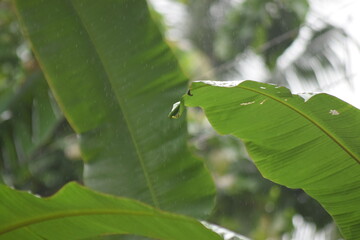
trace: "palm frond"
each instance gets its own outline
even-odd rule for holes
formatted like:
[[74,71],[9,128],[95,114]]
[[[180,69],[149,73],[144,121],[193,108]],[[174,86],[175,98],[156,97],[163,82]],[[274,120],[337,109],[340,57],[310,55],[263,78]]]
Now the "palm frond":
[[360,49],[347,33],[345,30],[331,25],[327,25],[317,30],[310,30],[310,37],[305,42],[302,52],[294,53],[299,46],[295,46],[283,55],[278,64],[277,68],[269,81],[279,84],[299,87],[305,90],[321,90],[341,82],[346,82],[347,84],[351,84],[351,77],[352,73],[350,71],[348,61],[351,57],[349,49],[352,45],[358,50]]

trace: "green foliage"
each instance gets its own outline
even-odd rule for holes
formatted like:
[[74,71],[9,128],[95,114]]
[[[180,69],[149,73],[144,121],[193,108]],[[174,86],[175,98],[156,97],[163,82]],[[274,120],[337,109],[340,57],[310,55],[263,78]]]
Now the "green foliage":
[[191,108],[189,112],[191,129],[192,137],[191,142],[194,147],[194,151],[206,160],[217,184],[217,204],[214,211],[209,220],[221,226],[225,226],[230,229],[255,239],[273,238],[277,239],[282,235],[293,231],[293,225],[292,220],[295,215],[300,215],[309,222],[316,224],[317,229],[325,229],[333,220],[328,214],[319,204],[300,189],[290,189],[274,183],[262,177],[260,173],[246,152],[244,144],[236,137],[229,135],[218,135],[212,128],[210,124],[205,127],[197,126],[191,126],[196,123],[191,123],[194,113],[196,118],[203,117],[202,110]]
[[346,239],[358,239],[360,235],[359,225],[360,221],[360,192],[358,186],[360,179],[360,159],[359,144],[360,129],[358,123],[360,119],[360,113],[358,109],[336,98],[326,94],[317,94],[306,101],[298,95],[293,95],[287,88],[250,81],[246,81],[240,84],[207,81],[193,83],[191,87],[192,96],[185,94],[183,100],[186,106],[201,106],[213,127],[221,134],[232,134],[242,139],[245,143],[249,154],[261,172],[263,176],[275,182],[291,188],[300,188],[318,201],[334,218]]
[[155,209],[149,206],[133,200],[97,193],[74,183],[70,183],[55,195],[50,198],[42,199],[28,193],[15,191],[5,186],[0,186],[0,194],[2,197],[0,200],[0,239],[82,239],[102,235],[125,234],[135,234],[160,239],[181,239],[185,240],[192,239],[217,240],[222,239],[213,232],[207,229],[197,221],[190,218],[164,212]]
[[210,63],[215,70],[215,76],[222,78],[227,75],[232,68],[232,63],[236,58],[250,50],[259,54],[263,59],[269,70],[273,70],[276,65],[276,61],[293,42],[298,35],[301,25],[305,23],[305,18],[309,8],[308,1],[304,0],[299,1],[251,0],[236,2],[213,0],[204,2],[193,0],[187,2],[187,8],[190,15],[188,21],[187,37],[195,47],[203,52],[209,59]]
[[2,115],[9,117],[0,123],[0,142],[3,147],[1,156],[0,157],[2,165],[1,174],[4,181],[8,184],[21,189],[29,189],[34,192],[43,195],[48,195],[53,193],[63,185],[67,180],[78,179],[80,174],[76,171],[81,169],[80,165],[81,161],[69,161],[61,150],[61,146],[52,140],[57,133],[59,129],[66,128],[66,124],[54,101],[48,91],[48,88],[44,78],[38,72],[31,75],[23,85],[13,94]]
[[[299,26],[304,22],[306,14],[308,10],[308,3],[306,0],[296,1],[276,1],[272,0],[262,1],[256,1],[248,0],[243,3],[238,5],[229,12],[221,29],[218,31],[217,40],[220,45],[217,49],[219,49],[218,56],[225,60],[234,59],[238,53],[244,52],[249,46],[256,51],[261,51],[267,65],[271,68],[275,67],[277,58],[287,49],[297,36],[299,31]],[[281,36],[286,39],[281,44],[273,44],[279,41]],[[275,46],[267,46],[270,44]]]
[[17,55],[17,49],[20,54],[24,54],[24,42],[19,30],[19,27],[16,21],[14,21],[14,16],[10,10],[10,3],[4,0],[0,2],[0,94],[1,92],[0,102],[2,102],[4,97],[4,91],[9,90],[7,91],[13,90],[10,88],[19,83],[19,81],[24,74],[24,70],[20,63],[21,63],[21,59]]
[[145,1],[110,1],[106,4],[96,1],[63,1],[59,2],[27,1],[18,0],[16,4],[18,13],[27,34],[31,40],[35,54],[46,75],[50,86],[67,119],[80,138],[81,153],[85,162],[84,171],[84,182],[87,186],[107,193],[134,198],[165,210],[169,210],[195,216],[207,216],[212,208],[214,189],[210,176],[201,161],[191,156],[186,145],[186,126],[185,119],[178,121],[170,121],[167,117],[169,105],[186,89],[186,79],[180,71],[176,60],[149,15]]
[[[65,239],[96,237],[112,238],[111,234],[133,234],[160,239],[219,239],[216,235],[202,226],[197,220],[160,211],[165,210],[203,218],[208,216],[214,204],[214,185],[202,161],[193,157],[187,147],[186,119],[170,120],[185,113],[183,99],[168,116],[169,107],[186,89],[187,80],[161,34],[153,18],[160,20],[161,16],[149,10],[145,0],[110,0],[103,2],[92,0],[41,1],[13,0],[14,7],[22,24],[24,34],[30,41],[37,60],[30,54],[27,43],[19,33],[17,23],[9,11],[9,1],[0,1],[0,135],[1,153],[0,171],[3,182],[16,188],[30,190],[43,196],[52,194],[68,181],[76,180],[91,188],[107,193],[132,198],[128,199],[97,193],[73,183],[67,185],[53,197],[42,199],[27,193],[19,192],[0,185],[0,239]],[[203,85],[188,92],[184,99],[189,104],[200,96],[207,96],[202,100],[217,106],[215,119],[220,120],[216,128],[242,137],[245,132],[245,141],[249,151],[263,174],[284,185],[303,189],[315,198],[335,217],[345,236],[352,240],[357,233],[353,226],[359,222],[359,213],[355,202],[360,197],[346,183],[356,185],[358,164],[341,160],[348,150],[358,153],[352,139],[358,139],[351,122],[359,120],[357,113],[343,120],[346,111],[357,111],[331,97],[315,97],[305,103],[285,89],[248,82],[258,93],[252,94],[237,94],[237,87],[218,98],[219,88]],[[191,11],[203,13],[192,18],[204,28],[191,24],[193,40],[204,54],[203,58],[214,66],[232,60],[239,52],[249,48],[259,50],[270,68],[274,68],[276,60],[295,39],[308,7],[306,0],[290,3],[271,1],[259,5],[260,1],[245,1],[240,8],[234,8],[226,18],[225,24],[212,24],[209,13],[213,6],[222,2],[217,0],[207,1],[183,1]],[[202,149],[201,155],[206,157],[218,184],[218,174],[230,172],[237,177],[235,183],[227,189],[218,189],[218,205],[210,221],[218,222],[242,215],[238,228],[257,239],[280,236],[284,231],[290,231],[296,198],[310,198],[300,190],[292,191],[260,178],[260,174],[245,155],[244,150],[237,139],[216,137],[210,139],[212,147]],[[340,150],[315,127],[285,106],[294,106],[315,119],[311,110],[331,103],[335,105],[314,122],[325,127],[344,148]],[[237,163],[227,164],[221,151],[214,155],[216,148],[225,145],[238,151]],[[294,32],[279,46],[267,46],[274,38],[294,28]],[[319,43],[325,37],[334,35],[331,27],[315,35],[311,42]],[[301,61],[295,61],[295,68],[301,69],[308,55],[318,45],[314,44],[307,48]],[[325,167],[325,159],[316,160],[312,159],[324,153],[328,146],[331,150],[330,165]],[[311,156],[304,167],[296,159],[303,153]],[[256,101],[259,106],[238,118],[238,108],[251,110]],[[300,165],[295,168],[290,164],[282,168],[284,160],[279,155]],[[260,220],[275,230],[274,236],[265,231]],[[279,127],[280,123],[290,124],[298,135],[292,135],[292,129]],[[320,57],[325,47],[320,50],[319,62],[333,64],[329,59]],[[329,178],[329,172],[337,173],[343,169],[338,178]],[[270,215],[269,210],[277,203],[283,204]],[[84,175],[81,161],[77,151],[78,143],[84,164]],[[238,98],[242,100],[234,108],[231,101]],[[272,155],[273,164],[261,159]],[[196,52],[187,65],[197,68],[193,61]],[[344,198],[335,192],[340,189],[346,194]],[[348,201],[355,204],[340,205],[340,201]],[[226,41],[225,50],[216,48]],[[84,215],[84,209],[97,215]],[[183,60],[191,56],[181,52]],[[259,96],[265,92],[269,95],[263,99]],[[312,103],[311,109],[300,107]],[[315,128],[318,135],[308,134]],[[272,119],[274,112],[278,113],[276,120]],[[271,114],[259,120],[261,114]],[[272,134],[277,131],[282,132],[277,137]],[[142,205],[136,199],[153,206]],[[216,232],[216,227],[204,224]],[[219,25],[224,30],[217,34]],[[314,206],[307,203],[303,209]],[[50,86],[50,92],[43,75]],[[356,211],[350,213],[352,206]]]

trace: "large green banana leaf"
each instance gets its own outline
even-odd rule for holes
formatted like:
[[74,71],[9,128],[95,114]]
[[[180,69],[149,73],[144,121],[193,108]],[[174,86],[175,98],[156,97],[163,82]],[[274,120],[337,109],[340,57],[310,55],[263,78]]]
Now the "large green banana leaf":
[[320,203],[334,218],[345,238],[356,240],[360,238],[360,111],[349,104],[327,94],[317,94],[306,101],[298,95],[292,95],[287,88],[250,81],[240,82],[205,82],[193,82],[190,92],[184,95],[182,101],[188,106],[201,106],[212,125],[220,134],[232,134],[244,140],[247,150],[264,177],[290,188],[301,188]]
[[69,183],[55,195],[49,198],[42,199],[26,192],[22,192],[11,189],[4,185],[0,185],[0,233],[0,239],[13,240],[24,239],[83,239],[100,235],[123,234],[135,234],[150,237],[156,239],[186,240],[190,239],[221,240],[220,236],[207,229],[199,222],[190,218],[165,212],[158,210],[134,200],[97,193],[75,183]]
[[213,204],[214,187],[209,174],[201,161],[191,156],[186,145],[186,121],[172,121],[166,117],[168,109],[185,89],[187,80],[180,70],[176,60],[149,14],[145,0],[52,0],[48,1],[36,0],[14,0],[17,12],[25,33],[31,41],[33,49],[58,103],[72,127],[79,134],[83,159],[85,160],[84,177],[85,184],[96,190],[137,199],[159,208],[200,217],[208,214]]

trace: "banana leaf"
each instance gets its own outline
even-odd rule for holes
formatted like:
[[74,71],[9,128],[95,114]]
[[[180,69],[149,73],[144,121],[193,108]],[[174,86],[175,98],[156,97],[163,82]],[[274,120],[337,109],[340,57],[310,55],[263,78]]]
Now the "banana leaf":
[[83,239],[102,235],[129,234],[135,234],[156,239],[202,239],[221,240],[220,236],[207,229],[199,222],[191,218],[160,211],[134,200],[98,193],[88,189],[74,182],[71,182],[63,187],[60,191],[50,198],[40,198],[27,192],[21,192],[10,188],[4,185],[0,185],[0,233],[0,239],[60,239]]
[[189,92],[183,96],[181,103],[192,107],[199,106],[204,109],[206,115],[213,127],[221,134],[230,134],[241,138],[245,143],[249,154],[264,177],[290,188],[302,189],[309,195],[318,201],[334,219],[345,238],[351,240],[360,239],[360,113],[359,109],[335,97],[325,94],[319,94],[312,96],[293,95],[287,88],[252,81],[236,82],[227,82],[205,81],[193,83]]
[[187,79],[182,73],[172,52],[164,42],[163,37],[151,17],[145,0],[66,0],[62,1],[22,0],[15,0],[15,7],[25,35],[30,39],[35,56],[38,60],[57,101],[69,123],[79,136],[84,164],[84,181],[87,186],[103,192],[137,199],[162,209],[204,218],[211,211],[213,204],[214,186],[210,176],[202,161],[193,157],[187,148],[186,140],[187,136],[185,120],[173,121],[167,118],[167,110],[186,88]]

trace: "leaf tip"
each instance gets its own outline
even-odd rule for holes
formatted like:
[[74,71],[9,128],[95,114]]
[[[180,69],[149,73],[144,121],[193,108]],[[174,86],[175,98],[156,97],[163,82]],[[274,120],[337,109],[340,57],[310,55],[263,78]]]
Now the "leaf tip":
[[173,105],[172,109],[168,115],[169,118],[172,119],[176,119],[180,118],[183,112],[185,107],[184,106],[183,100],[179,101],[173,104]]

